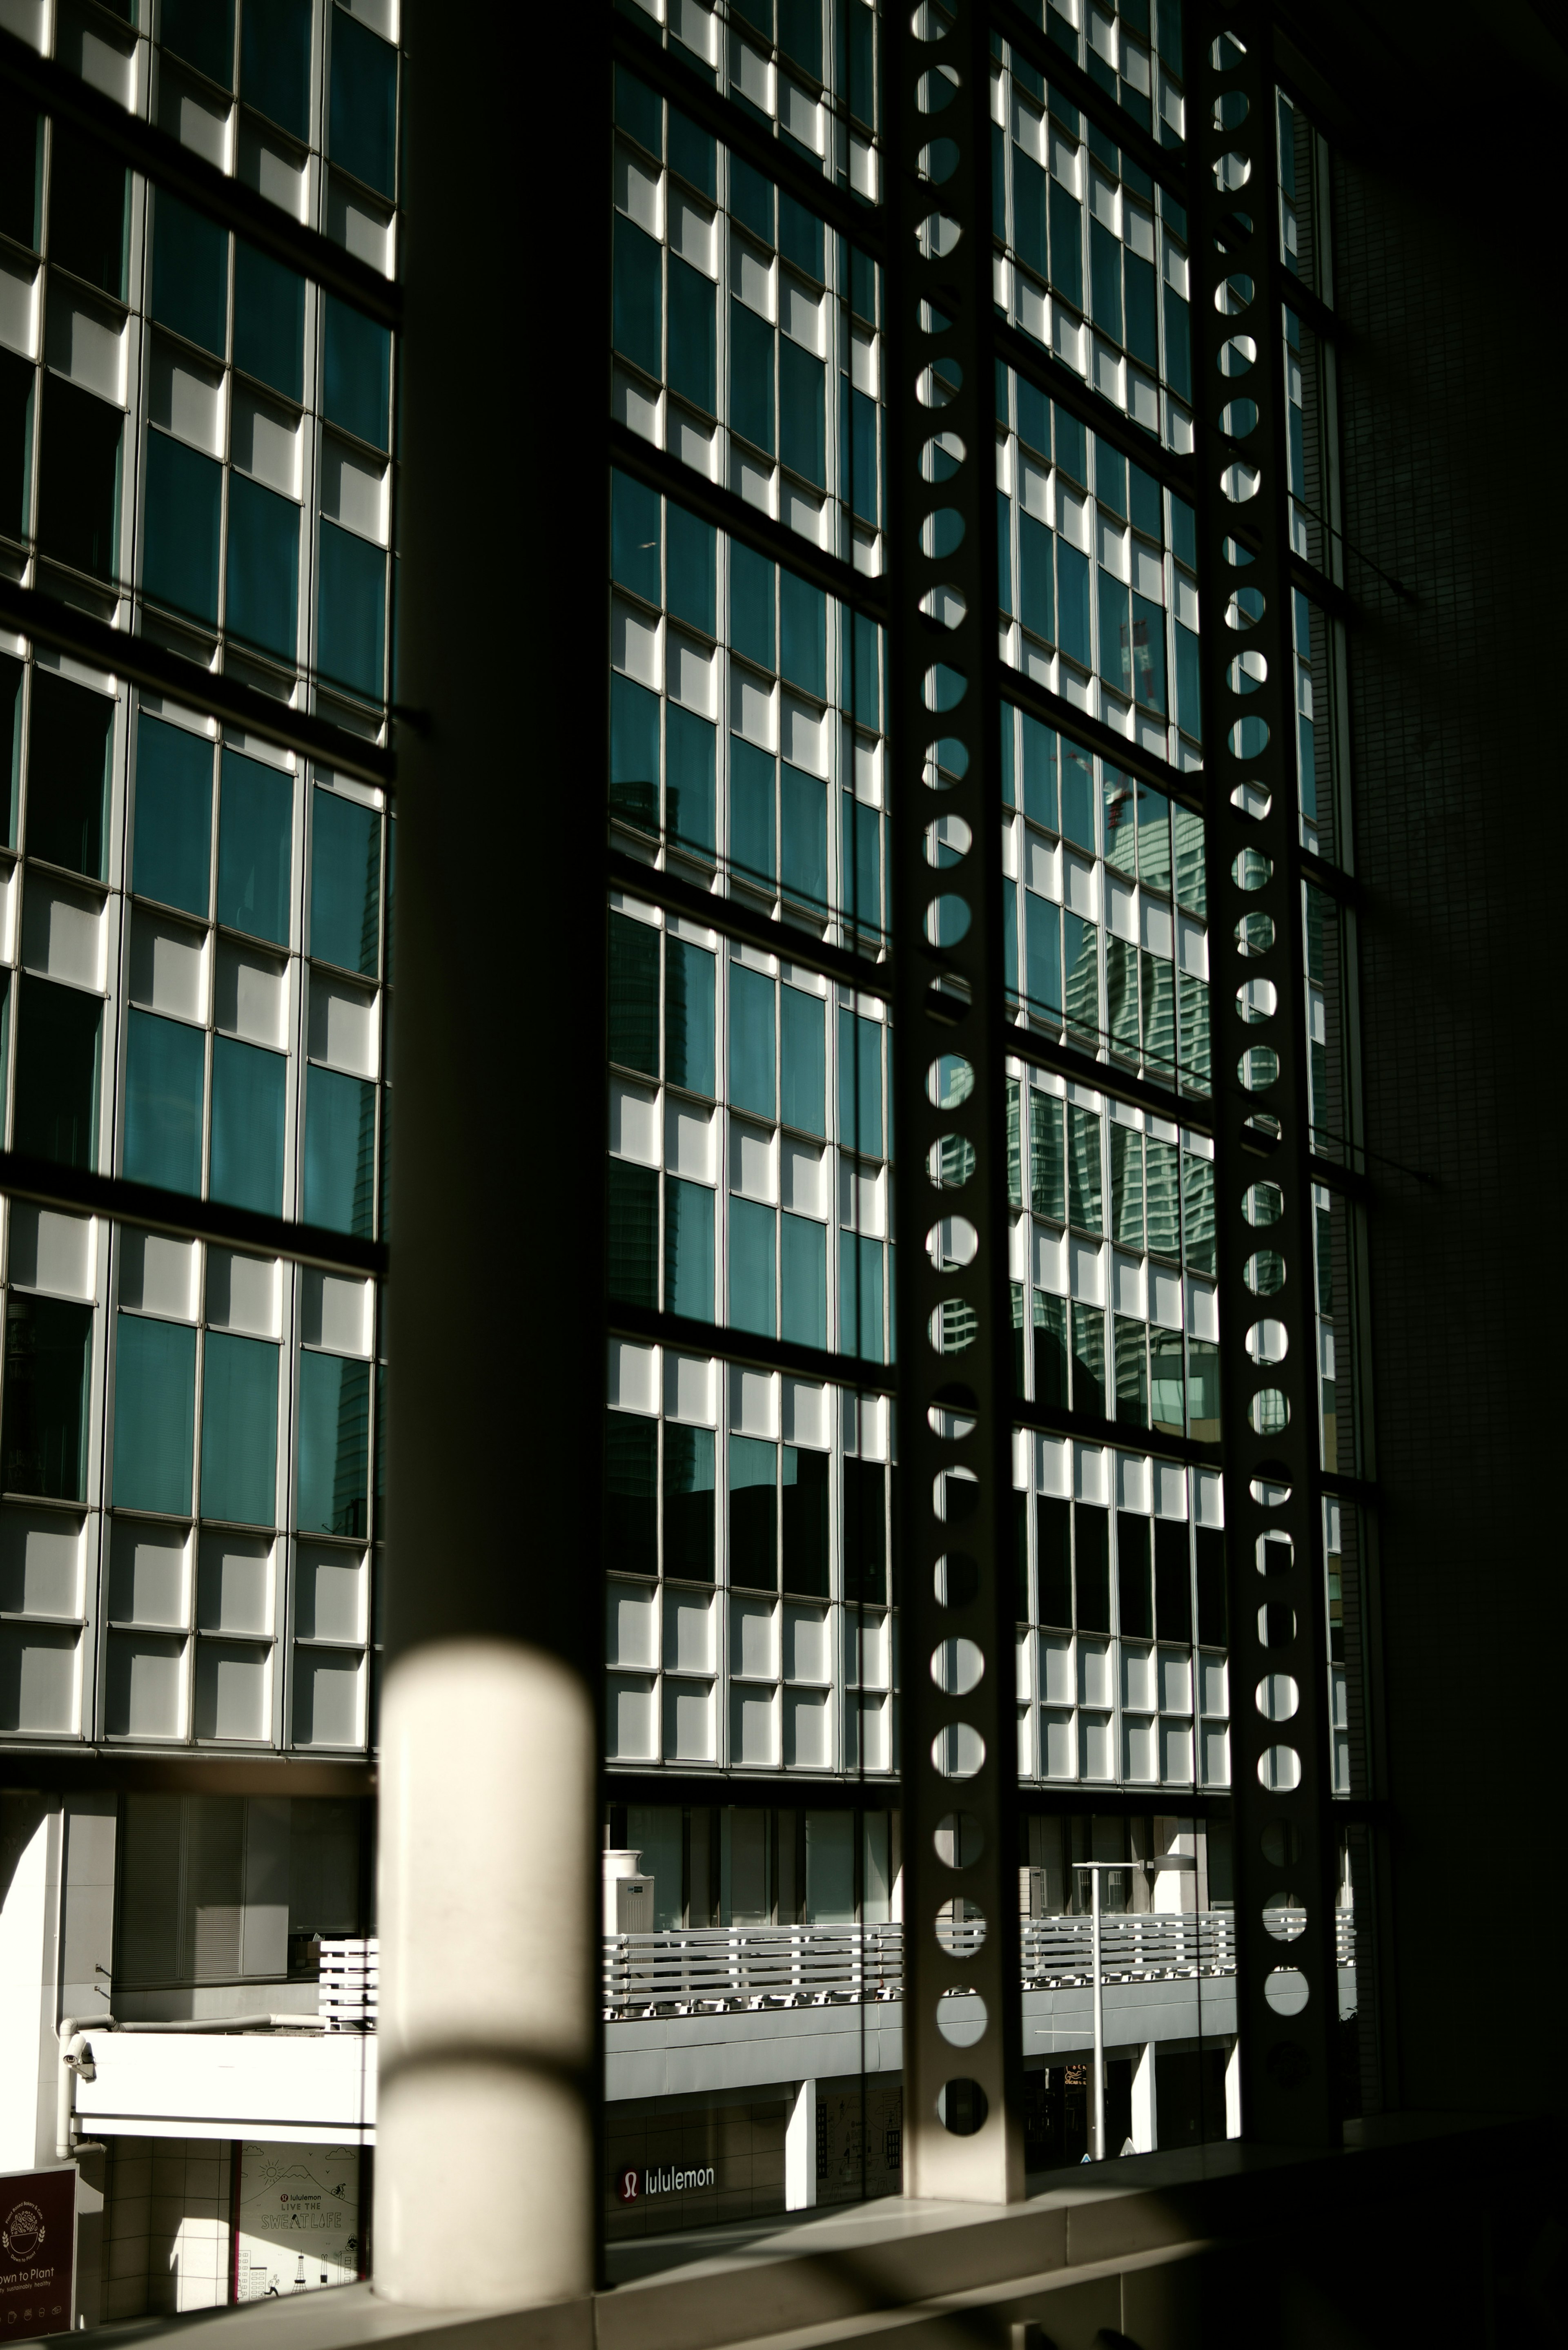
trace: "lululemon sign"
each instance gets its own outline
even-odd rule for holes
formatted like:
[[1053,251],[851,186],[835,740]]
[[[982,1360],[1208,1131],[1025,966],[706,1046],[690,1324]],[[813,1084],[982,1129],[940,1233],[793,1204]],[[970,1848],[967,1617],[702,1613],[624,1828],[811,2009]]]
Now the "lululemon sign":
[[0,2176],[0,2335],[8,2341],[33,2338],[72,2330],[77,2171],[73,2166],[45,2171]]
[[711,2166],[685,2168],[671,2168],[642,2169],[628,2165],[617,2174],[616,2189],[620,2203],[628,2204],[662,2195],[712,2189],[715,2184],[715,2170]]

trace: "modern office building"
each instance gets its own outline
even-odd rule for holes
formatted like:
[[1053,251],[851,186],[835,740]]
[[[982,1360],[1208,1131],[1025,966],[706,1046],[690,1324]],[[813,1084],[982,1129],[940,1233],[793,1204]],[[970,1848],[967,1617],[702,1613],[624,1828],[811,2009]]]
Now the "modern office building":
[[[1496,1253],[1463,1268],[1423,1189],[1460,1181],[1464,1216],[1494,1222],[1501,1193],[1430,1166],[1474,1115],[1473,1041],[1443,999],[1409,1099],[1396,1039],[1420,1024],[1413,927],[1428,943],[1461,900],[1454,868],[1427,893],[1402,730],[1434,691],[1402,647],[1403,605],[1440,599],[1443,560],[1406,543],[1375,451],[1387,435],[1386,326],[1399,220],[1336,58],[1384,71],[1351,26],[1225,29],[1179,0],[924,2],[909,32],[864,0],[616,0],[570,188],[520,197],[524,225],[581,241],[575,376],[507,307],[526,302],[525,236],[452,360],[449,428],[516,429],[469,369],[564,373],[600,469],[576,660],[550,718],[554,774],[519,728],[465,820],[463,922],[441,930],[416,876],[410,1035],[492,1040],[493,1199],[485,1260],[459,1232],[421,1272],[422,1415],[445,1313],[470,1335],[504,1296],[562,1395],[587,1333],[603,1376],[576,1398],[572,1458],[554,1457],[543,1416],[397,1423],[405,1456],[485,1495],[444,1499],[454,1552],[477,1540],[539,1576],[528,1526],[569,1484],[590,1533],[556,1541],[545,1577],[602,1615],[603,2101],[595,2150],[604,2238],[618,2241],[899,2193],[912,2178],[911,2083],[930,2079],[909,1945],[937,1916],[948,1977],[938,2029],[977,2053],[941,2095],[948,2133],[985,2129],[985,1918],[905,1833],[918,1768],[977,1814],[946,1814],[935,1849],[961,1871],[977,1817],[1018,1882],[1001,1944],[1021,2071],[1019,2180],[1238,2135],[1307,2079],[1319,2120],[1400,2104],[1387,1809],[1400,1726],[1422,1718],[1411,1643],[1420,1562],[1441,1546],[1428,1273],[1485,1288]],[[462,505],[451,574],[483,543],[470,457],[402,420],[402,278],[421,186],[402,158],[417,39],[394,0],[0,0],[0,741],[10,743],[8,839],[0,847],[5,1347],[0,1373],[0,2173],[70,2158],[81,2145],[78,2308],[88,2323],[307,2290],[369,2270],[377,2085],[376,1766],[388,1454],[396,785],[446,722],[418,649],[398,639],[400,502]],[[575,591],[583,551],[552,539],[483,557],[484,624]],[[563,1265],[524,1158],[603,1200],[604,1261]],[[959,253],[991,315],[959,317],[987,361],[970,382],[909,256]],[[604,857],[605,920],[552,970],[551,860]],[[556,992],[603,989],[607,1091],[537,1046],[580,1037]],[[533,809],[530,873],[482,852],[486,795],[504,784]],[[961,38],[989,69],[989,159],[970,137]],[[1314,2034],[1245,2072],[1265,2010]],[[465,923],[515,938],[509,1003]],[[930,1016],[952,1028],[926,1070],[898,1046]],[[972,1598],[1007,1626],[1010,1657],[976,1647]],[[1435,465],[1450,463],[1464,404],[1428,423]]]

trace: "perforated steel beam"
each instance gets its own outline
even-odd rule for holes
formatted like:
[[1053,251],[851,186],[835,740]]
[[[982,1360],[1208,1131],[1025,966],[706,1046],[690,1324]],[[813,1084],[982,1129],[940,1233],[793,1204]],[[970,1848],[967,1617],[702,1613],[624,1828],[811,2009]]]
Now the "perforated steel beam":
[[1268,2143],[1335,2143],[1337,2011],[1318,1433],[1303,912],[1293,678],[1284,363],[1273,260],[1279,238],[1272,25],[1263,8],[1204,9],[1189,27],[1188,141],[1192,160],[1192,254],[1206,778],[1224,1497],[1229,1571],[1239,2022],[1244,2136]]
[[[1000,757],[997,644],[988,26],[983,11],[964,5],[949,23],[929,10],[887,14],[889,732],[894,947],[893,1086],[897,1139],[899,1525],[906,1960],[904,2181],[909,2195],[1001,2202],[1023,2191],[1010,1408],[1011,1364],[1004,1139]],[[950,2022],[962,1992],[967,2032]],[[979,1997],[984,2026],[971,2038]]]

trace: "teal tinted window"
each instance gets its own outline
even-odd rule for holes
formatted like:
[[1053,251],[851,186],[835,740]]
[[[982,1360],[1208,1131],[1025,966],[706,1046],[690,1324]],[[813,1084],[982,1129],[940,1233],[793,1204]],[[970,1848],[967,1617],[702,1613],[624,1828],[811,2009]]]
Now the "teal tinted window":
[[658,1304],[658,1253],[659,1176],[654,1170],[611,1159],[607,1171],[607,1284],[610,1296],[631,1304],[653,1307]]
[[774,566],[765,558],[736,542],[731,542],[730,559],[731,638],[733,650],[771,672],[775,665],[774,593]]
[[735,1196],[730,1201],[729,1272],[729,1321],[735,1328],[772,1337],[774,1334],[774,1212],[772,1208]]
[[198,916],[206,916],[210,894],[213,746],[209,740],[142,713],[137,730],[132,886],[137,894]]
[[284,1166],[286,1056],[220,1035],[213,1043],[212,1141],[209,1189],[212,1200],[272,1215],[281,1215]]
[[780,992],[780,1053],[781,1113],[783,1122],[815,1135],[826,1135],[826,1007],[822,999],[787,984]]
[[619,472],[611,470],[611,577],[616,582],[656,607],[660,603],[660,503],[658,492]]
[[774,987],[772,980],[734,962],[730,964],[729,1051],[730,1097],[733,1107],[771,1120],[775,1109],[774,1059]]
[[74,1501],[85,1499],[88,1448],[87,1391],[90,1367],[93,1315],[92,1306],[12,1292],[6,1298],[4,1412],[0,1423],[0,1476],[6,1490]]
[[381,450],[388,449],[390,371],[390,332],[331,294],[325,296],[325,359],[324,409],[327,420]]
[[631,824],[649,832],[659,829],[659,698],[654,693],[618,672],[611,677],[610,739],[610,805],[617,814]]
[[[664,1433],[663,1524],[665,1575],[711,1584],[713,1580],[715,1445],[711,1431],[667,1422]],[[611,1422],[624,1416],[611,1413]]]
[[661,152],[660,124],[661,102],[657,94],[635,76],[618,65],[614,76],[614,117],[618,127],[629,134],[657,158]]
[[308,137],[310,46],[312,24],[311,0],[246,0],[242,14],[241,95],[244,101],[302,141]]
[[296,401],[302,398],[305,278],[237,237],[234,251],[234,305],[233,357],[235,367]]
[[386,558],[380,548],[324,518],[320,525],[320,567],[317,660],[324,676],[369,698],[379,698],[384,686]]
[[730,853],[732,865],[742,874],[771,882],[774,872],[774,763],[772,754],[734,735],[731,741],[730,815]]
[[97,1164],[99,1046],[102,1004],[97,997],[29,975],[21,978],[14,1135],[15,1150],[71,1166],[92,1168]]
[[203,1031],[133,1008],[128,1014],[123,1170],[127,1179],[188,1194],[200,1191],[205,1046]]
[[216,627],[223,468],[217,462],[158,431],[150,431],[147,441],[143,563],[143,584],[148,596],[212,627]]
[[27,846],[31,854],[65,868],[101,879],[105,873],[106,821],[114,707],[111,700],[36,667],[33,684],[30,736]]
[[217,920],[280,946],[288,943],[294,785],[292,777],[225,748],[221,769]]
[[653,378],[661,375],[661,248],[657,243],[628,218],[618,214],[614,225],[612,301],[613,348]]
[[0,232],[31,251],[38,247],[42,182],[42,121],[37,110],[18,91],[9,88],[0,90]]
[[126,196],[129,174],[125,163],[95,140],[57,119],[54,122],[49,184],[49,242],[51,260],[103,292],[123,300],[128,225]]
[[769,1442],[733,1435],[729,1440],[730,1535],[730,1582],[737,1588],[772,1590],[777,1588],[777,1557],[776,1447]]
[[234,0],[163,0],[160,16],[160,36],[163,47],[191,64],[224,89],[232,89],[234,76]]
[[785,763],[781,771],[781,874],[785,894],[825,909],[827,899],[827,786],[823,781]]
[[329,151],[333,161],[385,196],[393,194],[395,176],[397,93],[397,55],[395,49],[337,6],[331,17],[331,87],[329,118]]
[[[606,1413],[606,1497],[604,1527],[606,1565],[618,1572],[653,1577],[658,1574],[658,1419],[612,1410]],[[711,1473],[710,1470],[710,1513],[708,1579],[711,1581]]]
[[666,821],[671,836],[688,845],[711,854],[715,846],[715,788],[716,730],[711,723],[670,702],[666,707]]
[[231,471],[226,567],[226,624],[230,632],[290,663],[296,653],[300,508],[290,500],[236,472]]
[[779,389],[781,428],[780,455],[784,464],[820,488],[826,484],[826,363],[784,335],[781,338],[779,351]]
[[785,569],[780,576],[780,608],[781,672],[784,678],[822,702],[826,696],[826,597],[822,592]]
[[774,333],[771,325],[737,299],[731,300],[731,428],[759,449],[772,454],[774,442]]
[[840,1233],[840,1350],[879,1363],[883,1358],[883,1258],[880,1242],[847,1233]]
[[323,1354],[303,1352],[299,1363],[299,1427],[297,1454],[297,1523],[301,1531],[361,1536],[367,1532],[369,1400],[369,1365]]
[[672,615],[712,636],[715,632],[716,533],[713,527],[672,503],[668,509],[668,607]]
[[176,1514],[188,1514],[192,1505],[195,1388],[195,1331],[188,1326],[122,1313],[117,1315],[112,1499],[117,1506]]
[[870,1157],[882,1156],[882,1067],[880,1024],[859,1017],[846,1007],[840,1007],[838,1017],[839,1129],[841,1141],[849,1149]]
[[714,1193],[704,1186],[671,1177],[666,1179],[664,1310],[670,1313],[710,1323],[714,1319]]
[[227,1522],[270,1527],[275,1523],[279,1348],[274,1344],[209,1330],[204,1342],[201,1486],[202,1515]]
[[13,847],[16,845],[23,733],[23,701],[24,663],[7,655],[0,654],[0,812],[5,819],[5,845]]
[[374,976],[377,968],[379,892],[380,817],[375,811],[318,787],[313,793],[310,954],[346,969]]
[[711,1098],[715,1090],[715,957],[711,952],[673,938],[667,939],[666,983],[666,1080]]
[[668,369],[670,387],[709,414],[716,412],[716,291],[711,280],[672,253],[668,264],[669,335]]
[[[716,142],[711,135],[702,130],[675,106],[670,106],[668,129],[668,158],[670,167],[712,201],[716,194]],[[657,124],[652,145],[657,152]]]
[[375,1087],[371,1083],[313,1065],[307,1071],[305,1149],[303,1217],[306,1222],[362,1237],[370,1237],[372,1224],[375,1125]]
[[781,1216],[781,1335],[785,1341],[820,1347],[826,1347],[826,1226],[786,1212]]
[[162,189],[154,191],[151,315],[157,321],[221,359],[224,356],[228,287],[227,232]]
[[659,931],[645,922],[612,911],[609,918],[608,964],[608,1056],[611,1063],[639,1071],[657,1080],[659,1072]]

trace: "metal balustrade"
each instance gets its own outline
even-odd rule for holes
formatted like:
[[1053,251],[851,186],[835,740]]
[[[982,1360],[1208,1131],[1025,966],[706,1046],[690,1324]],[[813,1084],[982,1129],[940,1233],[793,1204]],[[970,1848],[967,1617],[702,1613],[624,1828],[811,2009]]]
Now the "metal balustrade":
[[377,2024],[379,2000],[379,1944],[376,1938],[348,1939],[323,1939],[319,1946],[318,2012],[327,2032],[354,2031],[374,2032]]
[[[675,1929],[604,1938],[603,1992],[606,2019],[900,2000],[903,1995],[903,1926],[772,1926]],[[1105,1984],[1234,1975],[1236,1961],[1234,1915],[1230,1911],[1116,1915],[1101,1920],[1101,1976]],[[1087,1917],[1063,1916],[1022,1920],[1022,1987],[1029,1991],[1075,1988],[1093,1981],[1092,1924]],[[1344,1911],[1334,1921],[1338,1966],[1355,1964],[1354,1920]],[[943,1927],[947,1954],[961,1960],[974,1929]]]

